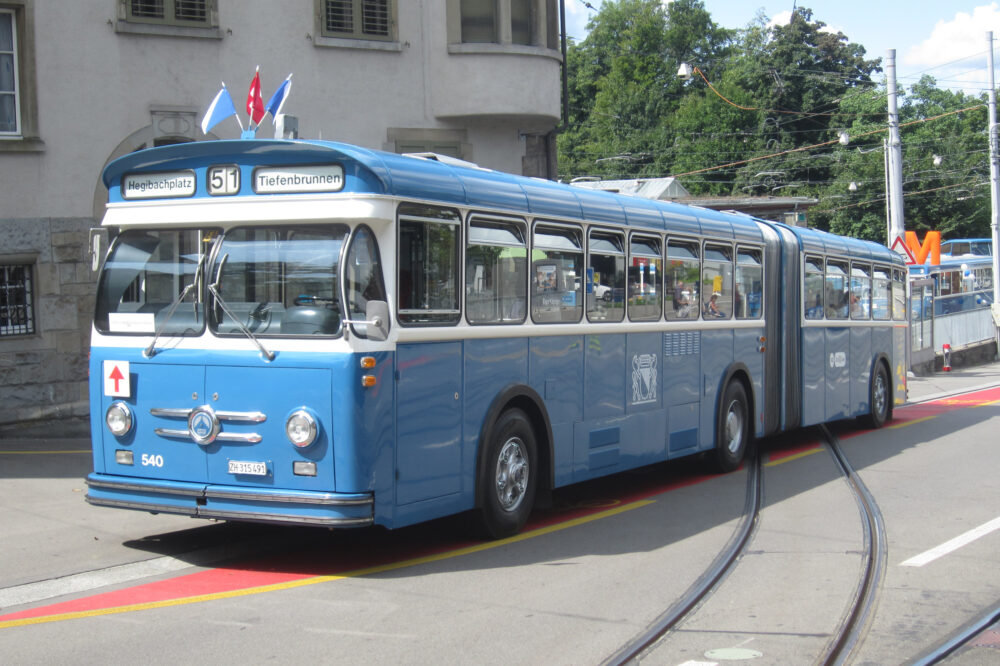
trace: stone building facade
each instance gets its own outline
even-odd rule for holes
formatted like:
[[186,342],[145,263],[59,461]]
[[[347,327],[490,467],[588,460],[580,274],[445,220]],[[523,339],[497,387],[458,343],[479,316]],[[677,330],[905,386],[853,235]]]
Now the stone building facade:
[[[87,360],[95,284],[88,247],[88,230],[100,223],[106,194],[99,177],[107,162],[134,150],[176,142],[239,138],[236,120],[223,122],[204,136],[198,124],[223,80],[241,113],[251,78],[259,67],[264,99],[292,72],[293,88],[283,111],[297,117],[299,137],[337,140],[389,151],[444,153],[503,171],[550,178],[555,169],[553,130],[560,118],[561,63],[558,0],[222,0],[0,0],[0,423],[69,413],[86,414]],[[269,120],[257,135],[266,139],[272,132]]]

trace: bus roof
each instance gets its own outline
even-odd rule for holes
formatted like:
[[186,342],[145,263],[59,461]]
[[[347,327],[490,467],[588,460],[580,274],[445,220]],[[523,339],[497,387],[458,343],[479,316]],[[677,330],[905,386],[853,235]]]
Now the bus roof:
[[[204,182],[204,171],[211,165],[236,164],[249,171],[261,167],[338,163],[344,166],[344,192],[378,194],[495,210],[526,212],[536,216],[620,224],[623,220],[632,226],[663,229],[668,219],[672,228],[695,234],[710,230],[727,236],[760,240],[761,234],[752,217],[740,214],[729,214],[677,204],[585,189],[540,179],[524,177],[444,160],[372,150],[348,144],[314,140],[263,140],[210,141],[179,144],[138,151],[111,162],[104,170],[103,181],[109,192],[109,201],[113,203],[136,199],[122,195],[122,179],[131,174],[151,174],[178,171],[194,171],[199,184]],[[210,198],[204,187],[199,186],[189,198]],[[238,196],[266,196],[244,187]]]

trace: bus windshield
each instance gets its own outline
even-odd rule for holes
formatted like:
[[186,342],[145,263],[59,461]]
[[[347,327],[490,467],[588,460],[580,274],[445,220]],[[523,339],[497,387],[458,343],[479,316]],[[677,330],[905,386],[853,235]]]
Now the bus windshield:
[[258,337],[298,335],[339,335],[341,327],[340,288],[338,274],[341,250],[349,230],[343,225],[276,227],[246,227],[228,231],[220,243],[208,277],[223,302],[210,311],[210,328],[215,333],[223,335],[244,335],[246,330]]
[[103,333],[151,335],[155,332],[175,336],[200,334],[204,328],[204,299],[200,288],[191,288],[199,275],[198,269],[219,233],[216,229],[200,230],[145,230],[137,229],[124,231],[115,242],[107,259],[98,289],[95,316],[95,327]]

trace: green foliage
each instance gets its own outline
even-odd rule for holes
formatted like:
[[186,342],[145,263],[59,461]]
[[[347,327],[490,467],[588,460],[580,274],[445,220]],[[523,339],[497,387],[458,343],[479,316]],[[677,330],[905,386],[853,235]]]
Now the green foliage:
[[[583,42],[570,44],[567,62],[570,84],[568,128],[558,138],[560,173],[565,181],[577,176],[624,178],[676,175],[693,194],[746,196],[791,195],[814,198],[819,202],[809,213],[810,225],[853,236],[884,241],[886,232],[884,149],[887,109],[885,83],[871,78],[882,70],[880,59],[867,59],[865,49],[840,32],[833,33],[806,8],[796,8],[788,25],[770,27],[762,13],[740,31],[720,29],[701,0],[606,0],[588,24],[589,34]],[[938,229],[947,237],[989,235],[989,177],[984,106],[952,115],[941,114],[981,104],[985,101],[939,87],[927,76],[900,97],[906,227],[918,231]],[[696,75],[684,82],[676,73],[682,61],[698,67]],[[852,138],[846,146],[836,142],[842,130]]]

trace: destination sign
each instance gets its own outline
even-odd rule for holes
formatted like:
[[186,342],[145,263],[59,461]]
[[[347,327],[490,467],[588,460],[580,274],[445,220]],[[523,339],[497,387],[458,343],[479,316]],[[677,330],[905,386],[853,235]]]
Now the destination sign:
[[259,194],[284,193],[330,192],[342,191],[344,185],[344,172],[342,166],[335,164],[323,165],[272,167],[259,167],[254,171],[253,182],[253,190]]
[[194,173],[190,171],[178,171],[174,172],[144,173],[126,174],[122,179],[121,194],[124,199],[141,199],[190,197],[195,194],[196,180]]

